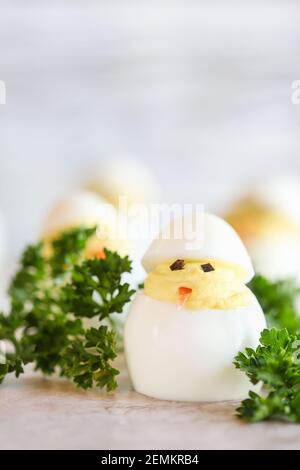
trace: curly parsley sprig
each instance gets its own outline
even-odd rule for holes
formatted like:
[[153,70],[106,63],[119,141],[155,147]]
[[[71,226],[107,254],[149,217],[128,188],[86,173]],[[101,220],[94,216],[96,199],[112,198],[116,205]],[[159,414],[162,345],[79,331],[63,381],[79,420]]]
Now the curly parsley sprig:
[[268,327],[285,328],[291,333],[297,333],[300,329],[300,316],[298,316],[296,311],[297,309],[296,303],[300,295],[300,289],[296,282],[292,279],[287,279],[279,281],[271,281],[260,275],[256,275],[249,284],[249,286],[257,298],[264,312],[267,321]]
[[285,329],[280,330],[273,328],[270,330],[266,329],[262,332],[259,345],[255,351],[251,348],[246,348],[245,352],[240,352],[235,358],[234,364],[237,368],[246,373],[252,384],[262,383],[264,388],[262,395],[259,395],[253,391],[249,392],[249,396],[246,400],[242,401],[241,405],[237,410],[239,416],[250,422],[255,422],[270,419],[282,419],[294,422],[300,422],[300,334],[291,334]]
[[[134,292],[127,283],[123,283],[122,278],[123,274],[131,271],[131,263],[127,256],[123,258],[116,253],[104,250],[105,257],[101,259],[85,259],[84,253],[87,242],[96,233],[96,228],[90,229],[80,227],[67,231],[51,243],[51,254],[46,255],[44,243],[28,246],[21,257],[20,267],[9,288],[11,307],[8,315],[0,314],[0,339],[10,343],[12,351],[6,355],[6,364],[0,364],[0,384],[8,372],[14,372],[17,377],[24,371],[23,365],[33,363],[35,369],[49,375],[57,371],[62,375],[71,379],[81,388],[89,388],[94,385],[112,390],[117,386],[116,381],[117,370],[111,365],[117,354],[115,321],[110,315],[114,313],[121,313],[125,305],[130,299]],[[86,328],[84,320],[96,317],[99,321],[99,328]]]
[[300,318],[297,312],[297,302],[300,292],[300,288],[292,278],[280,281],[271,281],[260,275],[256,275],[249,285],[261,305],[265,315],[269,330],[265,329],[261,334],[260,343],[256,350],[249,348],[235,356],[234,365],[246,374],[253,384],[261,383],[263,387],[260,395],[253,391],[249,392],[249,397],[243,401],[237,411],[238,415],[247,421],[254,422],[271,419],[280,419],[300,423]]

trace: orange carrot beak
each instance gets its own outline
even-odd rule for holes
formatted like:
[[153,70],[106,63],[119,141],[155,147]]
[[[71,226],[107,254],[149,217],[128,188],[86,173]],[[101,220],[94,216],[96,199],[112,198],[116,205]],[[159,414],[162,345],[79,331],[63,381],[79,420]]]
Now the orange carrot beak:
[[95,255],[96,258],[99,259],[105,259],[105,254],[103,250],[99,250]]
[[178,303],[180,307],[183,307],[192,293],[192,289],[187,287],[179,287],[178,292]]

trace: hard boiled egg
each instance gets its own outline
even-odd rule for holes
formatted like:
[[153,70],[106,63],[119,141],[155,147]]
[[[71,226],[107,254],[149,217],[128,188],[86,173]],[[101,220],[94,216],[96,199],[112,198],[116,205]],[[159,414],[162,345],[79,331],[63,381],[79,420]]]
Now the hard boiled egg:
[[132,204],[149,203],[157,200],[159,191],[159,187],[154,175],[140,160],[127,155],[113,156],[113,155],[108,158],[102,159],[92,167],[92,174],[88,179],[86,186],[91,190],[103,197],[117,207],[118,206],[120,197],[126,197],[128,207]]
[[245,243],[253,261],[256,271],[272,280],[283,279],[287,277],[293,277],[300,281],[300,180],[294,176],[284,176],[268,180],[253,186],[232,208],[226,215],[226,219],[237,231]]
[[[198,246],[194,245],[183,235],[180,239],[171,235],[169,240],[154,240],[144,258],[144,265],[149,274],[145,282],[145,289],[138,292],[131,306],[125,329],[125,348],[129,372],[136,391],[160,399],[192,401],[205,401],[239,399],[246,397],[249,390],[260,388],[252,386],[246,376],[236,369],[233,364],[234,356],[246,347],[257,348],[261,331],[265,328],[266,324],[262,310],[255,297],[244,284],[253,276],[253,269],[248,255],[241,241],[233,229],[221,219],[210,214],[204,214],[198,235]],[[191,215],[184,221],[193,222]]]
[[47,215],[44,222],[42,233],[42,238],[49,242],[63,231],[77,226],[90,227],[98,226],[97,234],[89,243],[87,249],[87,256],[93,256],[99,254],[104,247],[110,250],[119,252],[122,256],[128,253],[128,244],[126,240],[117,236],[117,216],[116,209],[109,203],[92,192],[81,190],[72,193],[61,199],[55,204]]
[[[65,196],[54,205],[46,217],[43,227],[42,236],[46,243],[46,251],[51,252],[51,241],[66,230],[80,226],[89,228],[97,226],[97,233],[88,242],[85,253],[86,258],[100,257],[104,257],[104,247],[111,251],[116,251],[122,256],[128,255],[129,249],[128,242],[125,238],[119,237],[118,226],[117,212],[114,206],[99,196],[92,192],[84,190],[79,190]],[[89,326],[99,327],[99,322],[97,317],[90,320],[85,320],[85,324]],[[132,280],[129,275],[124,274],[124,281],[132,282]],[[126,309],[124,309],[124,316],[116,315],[123,322],[126,313]]]
[[125,333],[127,360],[130,373],[135,390],[143,394],[160,399],[191,401],[206,401],[240,399],[245,397],[250,389],[255,389],[249,382],[245,375],[236,370],[232,363],[236,354],[248,347],[257,347],[261,330],[265,327],[264,317],[255,297],[251,306],[242,308],[223,310],[202,309],[197,311],[177,307],[173,303],[158,301],[139,291],[132,305],[126,325]]
[[111,155],[101,158],[90,167],[90,173],[86,178],[85,187],[94,192],[108,201],[115,206],[118,212],[127,222],[128,231],[127,238],[130,256],[133,264],[133,276],[136,284],[140,283],[144,280],[145,274],[144,270],[141,265],[141,258],[151,240],[147,234],[143,234],[143,229],[139,232],[138,236],[132,234],[134,228],[146,226],[142,215],[143,211],[138,210],[143,206],[146,211],[149,209],[149,205],[158,201],[160,196],[160,188],[154,173],[145,165],[142,160],[126,154]]
[[209,259],[227,262],[233,265],[240,273],[246,283],[253,277],[254,273],[253,267],[248,253],[242,241],[234,229],[224,220],[212,214],[206,213],[200,213],[197,219],[188,214],[179,220],[176,218],[171,221],[170,224],[164,227],[159,235],[151,244],[144,256],[142,262],[144,267],[147,272],[151,271],[157,265],[165,261],[175,260],[181,258],[192,260],[198,260]]

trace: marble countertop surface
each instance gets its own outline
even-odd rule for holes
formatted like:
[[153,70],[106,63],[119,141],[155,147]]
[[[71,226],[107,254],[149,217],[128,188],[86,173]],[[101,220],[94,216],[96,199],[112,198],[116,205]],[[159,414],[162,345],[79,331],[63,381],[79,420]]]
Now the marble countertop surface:
[[300,426],[285,423],[273,422],[246,424],[235,417],[236,402],[204,403],[189,403],[162,401],[150,398],[136,393],[132,390],[125,368],[122,368],[118,390],[110,394],[96,390],[87,392],[76,389],[71,383],[59,378],[44,378],[30,371],[18,380],[10,376],[0,387],[0,449],[93,449],[97,450],[132,449],[268,449],[298,449],[300,445]]

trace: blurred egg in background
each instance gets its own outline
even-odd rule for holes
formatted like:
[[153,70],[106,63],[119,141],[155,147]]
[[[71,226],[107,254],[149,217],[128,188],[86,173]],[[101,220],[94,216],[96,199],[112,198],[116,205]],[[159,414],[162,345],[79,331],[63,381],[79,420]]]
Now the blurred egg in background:
[[106,248],[112,251],[116,251],[123,256],[128,254],[128,247],[126,241],[117,238],[116,227],[116,209],[109,203],[99,196],[89,191],[78,190],[78,191],[71,193],[64,197],[53,205],[45,219],[41,236],[46,241],[51,242],[63,232],[80,226],[86,228],[98,227],[96,235],[89,241],[86,256],[98,256],[100,259],[103,255],[103,249]]
[[133,280],[136,285],[144,281],[145,273],[141,263],[142,257],[144,253],[151,241],[151,237],[149,233],[140,230],[139,236],[133,236],[133,229],[147,223],[143,211],[139,211],[140,206],[150,209],[150,204],[159,203],[161,196],[161,189],[154,172],[139,158],[123,154],[117,155],[111,154],[95,160],[86,170],[86,177],[82,183],[89,190],[94,192],[108,201],[115,207],[117,212],[120,217],[125,217],[127,222],[127,228],[120,234],[121,238],[128,243],[128,252],[133,264]]
[[135,204],[157,202],[160,196],[160,189],[154,175],[145,164],[141,161],[143,160],[123,154],[117,156],[113,154],[100,159],[89,166],[89,170],[90,174],[87,178],[86,184],[87,188],[103,197],[117,207],[119,204],[119,197],[126,197],[128,205]]
[[237,231],[246,245],[251,256],[257,272],[274,281],[289,278],[295,278],[300,283],[300,179],[294,175],[281,175],[273,176],[271,174],[266,176],[243,193],[240,198],[236,200],[227,214],[226,219]]

